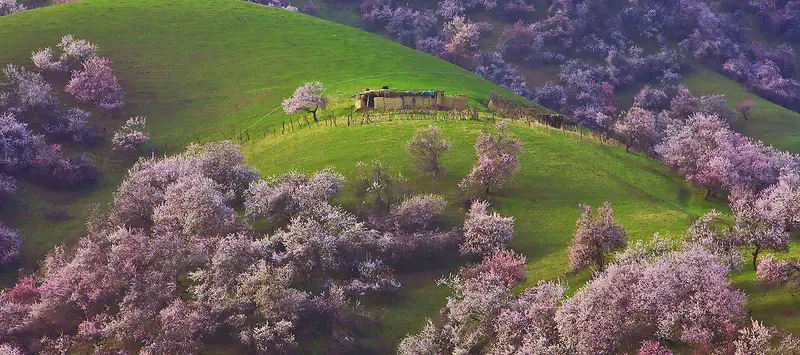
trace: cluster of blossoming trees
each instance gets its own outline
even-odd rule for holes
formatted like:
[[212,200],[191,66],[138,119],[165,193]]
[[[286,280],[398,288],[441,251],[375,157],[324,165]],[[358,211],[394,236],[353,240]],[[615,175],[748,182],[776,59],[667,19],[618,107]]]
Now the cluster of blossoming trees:
[[[615,136],[628,147],[658,158],[686,176],[687,180],[707,189],[707,197],[726,193],[733,213],[731,222],[714,212],[704,217],[696,228],[697,242],[722,254],[728,255],[728,260],[737,260],[740,247],[752,247],[753,267],[757,264],[758,255],[765,250],[787,250],[790,232],[796,229],[800,216],[793,206],[797,203],[800,162],[798,156],[777,150],[758,141],[744,136],[730,129],[728,122],[736,117],[736,112],[728,108],[722,95],[696,97],[683,87],[667,85],[659,87],[646,87],[636,95],[633,107],[615,119],[603,114],[596,115],[597,126]],[[744,116],[753,103],[743,102],[738,108]],[[736,263],[728,263],[730,268],[736,268]]]
[[[6,80],[0,81],[0,165],[0,206],[13,198],[17,188],[17,179],[23,178],[48,187],[65,189],[94,184],[100,176],[100,171],[88,155],[67,155],[61,144],[68,143],[85,146],[95,146],[102,138],[95,127],[90,122],[91,110],[113,110],[123,105],[123,92],[111,69],[109,58],[97,57],[97,46],[84,40],[66,34],[57,46],[59,55],[49,48],[33,52],[31,58],[37,69],[33,71],[9,63],[3,71]],[[140,130],[144,125],[144,118],[130,120],[113,138],[114,149],[137,150],[148,139],[148,135]],[[19,237],[16,232],[0,225],[3,231],[0,235],[0,268],[12,264],[18,257]],[[67,82],[64,92],[71,95],[77,102],[89,106],[67,108],[58,101],[52,82]],[[46,138],[58,143],[49,145]]]
[[[800,350],[800,341],[756,322],[744,324],[744,297],[725,277],[742,262],[738,248],[747,245],[758,251],[786,248],[787,232],[800,218],[793,215],[800,177],[783,171],[768,180],[738,179],[731,196],[735,219],[727,224],[716,211],[695,222],[681,244],[657,237],[627,246],[627,234],[607,202],[595,214],[585,205],[568,254],[573,269],[594,268],[593,279],[569,298],[559,282],[541,282],[519,294],[511,290],[524,279],[526,258],[505,248],[514,236],[514,219],[491,211],[488,202],[473,199],[463,225],[453,228],[443,221],[448,201],[438,195],[412,194],[403,177],[381,162],[360,163],[352,187],[362,203],[357,214],[329,202],[348,184],[343,176],[328,169],[309,175],[294,172],[265,179],[247,165],[237,147],[229,142],[190,146],[185,153],[170,157],[140,159],[119,187],[110,210],[94,216],[88,223],[88,234],[73,248],[56,247],[47,257],[38,273],[22,276],[15,286],[0,293],[0,344],[7,349],[30,352],[63,352],[94,347],[99,352],[139,349],[147,353],[195,353],[211,340],[261,354],[294,351],[301,341],[324,338],[331,352],[355,352],[367,349],[352,334],[373,319],[355,300],[366,295],[395,295],[403,289],[394,272],[439,262],[460,254],[482,259],[441,281],[453,290],[439,320],[403,340],[397,351],[406,354],[481,352],[497,353],[590,354],[637,350],[642,354],[666,354],[668,344],[683,343],[705,352],[771,351],[777,353]],[[482,193],[507,184],[519,166],[521,144],[502,121],[493,132],[482,132],[475,146],[478,161],[460,187]],[[440,158],[452,147],[436,125],[416,131],[406,147],[419,168],[437,178],[446,172]],[[767,257],[759,265],[759,277],[772,282],[799,282],[798,262]],[[0,229],[0,262],[13,257],[20,240],[12,230]],[[743,185],[742,181],[762,181],[761,185]]]
[[23,11],[27,9],[23,4],[18,4],[16,0],[0,0],[0,16],[11,14]]
[[[792,41],[800,35],[800,1],[758,1],[696,0],[668,3],[654,0],[638,1],[617,5],[606,0],[572,1],[552,1],[548,7],[536,8],[527,0],[508,1],[499,7],[495,0],[445,0],[428,9],[418,6],[401,5],[388,0],[362,0],[360,7],[362,21],[371,29],[388,33],[401,43],[472,69],[478,74],[523,96],[534,99],[544,105],[575,117],[581,123],[591,124],[597,113],[616,114],[615,91],[624,90],[637,83],[667,84],[679,81],[688,58],[699,60],[743,83],[754,92],[793,110],[800,110],[800,93],[794,49],[786,43],[768,47],[755,31],[764,31],[780,40]],[[560,66],[559,82],[531,88],[515,65],[526,67]],[[492,17],[500,14],[507,23],[493,48],[482,47],[481,41],[493,27],[486,22],[473,22],[469,16]],[[636,43],[658,44],[658,50],[647,55]],[[756,30],[749,19],[757,17],[761,23]],[[533,22],[533,12],[542,14]],[[495,26],[502,25],[502,21],[493,21]]]
[[[490,213],[487,202],[474,202],[463,228],[442,230],[446,200],[436,195],[405,195],[402,177],[381,163],[362,164],[355,186],[364,201],[362,218],[328,202],[346,184],[344,176],[327,170],[310,175],[291,173],[263,180],[244,161],[237,147],[228,142],[190,146],[184,154],[162,158],[142,158],[130,171],[115,195],[112,209],[88,221],[88,233],[74,249],[57,248],[43,261],[40,273],[22,277],[14,287],[0,293],[0,344],[33,352],[64,352],[76,346],[94,345],[99,352],[139,347],[150,353],[195,353],[205,339],[220,336],[258,353],[275,353],[294,349],[298,337],[310,331],[329,339],[331,349],[344,352],[357,346],[349,334],[364,312],[349,298],[370,294],[396,294],[402,285],[394,278],[394,270],[428,258],[435,263],[445,253],[490,254],[504,247],[513,235],[513,219]],[[268,236],[255,232],[251,223],[264,221],[270,226]],[[236,208],[243,208],[244,216],[237,215]]]
[[[765,327],[760,322],[744,323],[745,296],[725,278],[730,269],[721,260],[720,250],[700,243],[709,229],[705,219],[692,227],[685,241],[678,243],[656,236],[649,242],[640,241],[613,255],[613,262],[607,265],[604,261],[612,251],[626,245],[626,231],[614,218],[610,205],[606,202],[594,217],[589,206],[583,206],[585,211],[578,221],[570,252],[570,264],[578,270],[595,264],[594,277],[571,297],[566,297],[563,283],[542,281],[520,293],[511,291],[524,277],[525,257],[497,247],[493,253],[485,253],[480,264],[462,267],[457,274],[440,280],[452,290],[438,322],[428,321],[420,333],[407,336],[398,347],[399,354],[488,353],[495,354],[601,354],[637,352],[642,355],[671,354],[668,345],[681,344],[689,345],[700,353],[731,354],[792,354],[800,351],[800,340],[776,329]],[[762,263],[772,270],[794,268],[793,276],[774,276],[771,280],[800,280],[796,264],[765,259]],[[784,275],[773,271],[769,275]]]

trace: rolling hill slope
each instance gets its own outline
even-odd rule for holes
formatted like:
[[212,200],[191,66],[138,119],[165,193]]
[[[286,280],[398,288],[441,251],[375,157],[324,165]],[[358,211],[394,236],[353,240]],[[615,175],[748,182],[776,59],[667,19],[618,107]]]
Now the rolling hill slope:
[[[0,64],[11,62],[30,66],[30,51],[55,44],[63,34],[70,33],[98,44],[102,55],[111,57],[129,103],[114,118],[98,123],[113,130],[126,116],[145,115],[154,138],[148,147],[174,152],[191,141],[230,138],[233,131],[252,127],[258,138],[242,144],[249,162],[268,176],[298,169],[309,172],[332,166],[352,179],[356,161],[380,159],[403,171],[420,190],[441,193],[453,201],[458,194],[454,187],[474,161],[473,141],[485,124],[471,121],[445,121],[439,122],[455,149],[444,161],[451,173],[435,186],[414,172],[404,148],[414,129],[429,122],[399,121],[360,126],[314,127],[282,135],[260,136],[264,128],[288,119],[278,107],[282,98],[289,96],[295,87],[307,81],[319,81],[328,86],[334,107],[342,110],[349,105],[349,96],[365,87],[432,88],[468,95],[474,101],[488,98],[490,91],[508,92],[463,69],[366,32],[300,14],[236,0],[89,0],[44,8],[0,18]],[[516,216],[516,238],[512,246],[529,257],[529,281],[565,277],[566,251],[582,202],[596,205],[609,200],[633,239],[647,238],[655,232],[678,237],[694,218],[711,208],[725,209],[724,203],[703,200],[703,192],[692,187],[660,163],[593,140],[555,130],[514,126],[513,132],[522,139],[526,147],[516,184],[492,197],[492,203],[501,213]],[[18,217],[14,222],[25,237],[26,267],[32,267],[45,252],[69,236],[80,236],[90,203],[107,203],[131,160],[110,155],[106,150],[93,149],[107,177],[98,190],[51,193],[32,186],[23,186]],[[448,290],[437,288],[432,281],[448,270],[401,275],[406,288],[404,296],[388,305],[384,327],[372,330],[371,338],[389,348],[407,332],[416,332],[426,316],[435,316]],[[64,206],[75,218],[64,222],[44,221],[41,216],[46,206]],[[589,275],[585,273],[568,277],[574,291]],[[345,193],[342,203],[353,208],[352,197]]]
[[756,138],[779,149],[785,150],[795,153],[800,153],[800,113],[792,111],[760,97],[746,90],[744,86],[704,66],[697,66],[685,76],[683,82],[691,91],[697,95],[726,94],[729,106],[734,107],[744,99],[749,98],[756,102],[748,120],[739,119],[733,123],[732,127],[742,134]]
[[[171,141],[189,142],[197,136],[221,138],[218,129],[245,128],[280,105],[282,98],[290,96],[296,87],[308,81],[320,81],[327,86],[335,106],[349,106],[351,95],[366,87],[388,86],[406,89],[441,89],[451,94],[465,94],[474,99],[488,98],[490,91],[502,89],[459,67],[363,31],[298,13],[236,0],[90,0],[33,10],[0,18],[0,63],[12,62],[30,65],[30,51],[56,44],[62,35],[69,33],[100,45],[100,54],[112,58],[115,71],[126,91],[127,104],[121,115],[147,115],[156,143],[166,137]],[[261,123],[279,122],[287,117],[279,109]]]
[[[327,86],[334,107],[344,112],[351,105],[350,96],[365,87],[426,88],[442,89],[451,94],[466,94],[473,100],[488,98],[492,90],[510,95],[507,91],[459,67],[363,31],[301,14],[237,0],[90,0],[32,10],[0,18],[0,65],[11,63],[33,68],[29,55],[35,50],[56,45],[62,36],[69,33],[97,44],[101,55],[111,57],[116,74],[126,92],[126,107],[108,117],[93,118],[95,123],[111,132],[130,116],[147,116],[152,139],[145,151],[152,149],[174,153],[192,141],[230,138],[237,132],[251,126],[255,137],[265,126],[289,120],[279,107],[282,99],[291,95],[296,87],[308,81],[320,81]],[[26,238],[23,266],[31,269],[45,253],[68,237],[77,237],[82,233],[89,205],[106,205],[133,159],[110,154],[107,146],[89,150],[104,172],[105,177],[98,189],[60,192],[23,184],[17,202],[10,207],[14,216],[0,219],[13,224]],[[74,217],[65,221],[46,220],[42,215],[56,206]]]
[[[595,140],[553,129],[514,125],[511,131],[523,141],[525,150],[521,157],[522,167],[512,185],[489,197],[493,206],[502,214],[515,217],[515,237],[510,246],[528,257],[528,285],[535,285],[537,280],[564,279],[573,293],[589,278],[588,271],[577,275],[568,274],[568,246],[581,210],[578,205],[583,202],[597,207],[604,201],[611,201],[616,216],[626,228],[631,240],[648,239],[655,233],[674,238],[680,237],[695,219],[712,208],[726,210],[724,201],[704,201],[704,191],[691,186],[660,162],[625,152],[623,147],[605,145]],[[437,121],[446,138],[453,140],[453,150],[442,159],[450,174],[436,183],[416,172],[404,147],[416,128],[431,124],[427,121],[394,121],[367,125],[310,128],[285,135],[269,136],[263,140],[244,143],[243,148],[250,163],[265,175],[281,174],[294,170],[310,172],[325,168],[333,168],[351,179],[356,177],[355,163],[377,159],[390,164],[404,174],[415,187],[424,192],[440,194],[466,212],[458,201],[462,197],[456,186],[475,160],[473,145],[481,129],[490,129],[491,124],[472,121]],[[435,286],[435,280],[453,270],[444,269],[404,274],[402,280],[405,286],[404,296],[387,307],[383,328],[375,330],[374,337],[393,344],[408,332],[418,332],[426,317],[435,317],[448,294],[447,288]],[[354,209],[353,196],[347,192],[340,201]],[[372,149],[364,149],[363,142],[370,142]]]

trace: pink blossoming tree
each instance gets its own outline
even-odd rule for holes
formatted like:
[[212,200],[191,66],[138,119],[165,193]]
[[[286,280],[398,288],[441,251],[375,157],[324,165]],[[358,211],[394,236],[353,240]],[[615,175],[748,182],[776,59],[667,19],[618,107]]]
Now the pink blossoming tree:
[[83,69],[74,71],[70,80],[65,90],[81,101],[95,104],[99,107],[107,110],[119,108],[124,104],[123,96],[124,92],[113,73],[110,59],[103,57],[90,57],[83,62]]
[[325,108],[327,104],[328,98],[324,95],[325,87],[319,82],[310,82],[298,87],[295,91],[292,97],[284,99],[282,103],[283,108],[286,113],[293,114],[301,112],[307,112],[312,114],[315,122],[318,121],[316,113],[319,108]]
[[141,146],[148,141],[150,137],[149,133],[143,131],[146,126],[146,117],[130,117],[121,128],[114,133],[112,140],[113,150],[130,151],[141,151]]
[[577,227],[569,249],[570,265],[575,270],[583,269],[593,265],[597,271],[602,271],[605,265],[606,255],[614,249],[625,246],[627,239],[627,233],[622,225],[613,218],[613,211],[609,202],[605,202],[598,210],[597,216],[593,215],[590,205],[580,205],[585,210],[576,223]]
[[495,134],[484,132],[479,136],[475,145],[478,161],[471,171],[460,183],[461,189],[468,189],[477,186],[482,187],[485,193],[489,194],[492,187],[501,187],[512,181],[514,175],[520,167],[519,156],[522,151],[522,142],[511,135],[504,120],[497,124],[497,130]]
[[488,210],[489,206],[488,202],[479,200],[472,203],[468,216],[464,224],[464,241],[460,248],[461,254],[490,255],[496,251],[504,248],[513,238],[514,217],[504,217],[495,212],[490,214]]

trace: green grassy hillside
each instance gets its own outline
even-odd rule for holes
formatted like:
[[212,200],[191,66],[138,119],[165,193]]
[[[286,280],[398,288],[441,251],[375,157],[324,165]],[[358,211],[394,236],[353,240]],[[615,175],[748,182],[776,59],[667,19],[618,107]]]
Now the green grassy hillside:
[[[602,144],[595,140],[553,129],[512,126],[512,132],[524,141],[525,150],[521,158],[522,166],[514,184],[490,197],[491,203],[499,212],[516,218],[513,248],[527,255],[529,261],[527,284],[531,285],[542,279],[567,279],[573,293],[588,277],[588,273],[567,276],[568,262],[567,249],[578,217],[582,211],[577,205],[584,202],[597,207],[604,201],[610,201],[618,218],[628,230],[631,240],[649,238],[656,232],[668,237],[680,237],[694,219],[712,208],[726,209],[724,202],[703,200],[704,191],[689,186],[684,179],[656,161],[625,152],[624,148]],[[243,144],[250,163],[267,175],[279,174],[294,170],[311,172],[324,168],[333,168],[351,178],[355,177],[355,163],[379,159],[400,171],[421,191],[442,194],[453,204],[458,198],[457,184],[475,161],[473,144],[481,129],[488,128],[484,123],[472,121],[441,121],[437,123],[448,138],[453,140],[453,149],[443,160],[449,172],[448,176],[436,183],[416,173],[404,148],[416,128],[428,125],[429,121],[393,121],[361,126],[314,127],[285,135],[269,136],[264,140]],[[407,332],[417,332],[426,317],[435,317],[449,291],[444,287],[436,287],[434,281],[449,270],[438,270],[403,276],[406,295],[386,310],[385,328],[377,329],[378,337],[389,342],[396,341]],[[346,203],[353,200],[346,194],[342,199]],[[365,149],[362,143],[369,141],[371,149]]]
[[726,94],[729,106],[734,107],[744,99],[749,98],[757,103],[751,111],[748,120],[739,119],[733,123],[733,127],[742,134],[759,139],[782,150],[786,150],[796,153],[800,153],[800,114],[780,106],[762,98],[748,91],[740,84],[706,67],[696,66],[684,79],[684,83],[695,95]]
[[[109,56],[125,90],[128,106],[101,125],[112,128],[128,116],[145,115],[154,138],[148,147],[175,151],[191,141],[230,138],[234,132],[251,127],[253,140],[242,143],[249,162],[268,176],[293,170],[314,171],[331,166],[352,179],[356,162],[380,159],[406,174],[418,190],[443,194],[452,202],[458,196],[455,186],[474,161],[473,142],[485,124],[473,121],[446,121],[438,122],[455,147],[444,160],[450,175],[435,184],[414,172],[403,146],[416,128],[430,123],[419,121],[398,121],[347,127],[340,118],[338,127],[318,126],[289,133],[261,136],[264,129],[289,119],[278,109],[280,101],[305,81],[320,81],[327,85],[336,111],[341,112],[349,105],[349,96],[365,87],[434,88],[470,96],[473,103],[487,98],[492,90],[507,92],[463,69],[360,30],[295,13],[236,0],[89,0],[39,9],[0,18],[0,64],[11,62],[30,65],[30,51],[55,44],[63,34],[70,33],[98,44],[102,55]],[[726,209],[724,202],[703,200],[704,194],[660,163],[590,139],[556,130],[515,126],[511,130],[525,142],[522,167],[515,184],[491,197],[493,206],[503,214],[516,216],[516,233],[513,248],[529,257],[529,285],[540,279],[566,278],[574,291],[589,275],[566,275],[567,248],[582,202],[597,206],[608,199],[633,239],[649,238],[655,232],[677,238],[695,218],[711,208]],[[16,207],[19,212],[13,221],[25,237],[26,267],[30,267],[54,245],[80,235],[89,204],[107,202],[132,159],[116,157],[99,148],[92,151],[107,175],[99,190],[53,193],[25,184]],[[403,297],[388,305],[383,326],[372,330],[370,339],[388,348],[407,332],[416,332],[426,316],[435,316],[448,291],[432,282],[448,270],[399,275],[406,288]],[[42,219],[45,209],[62,205],[75,218],[57,223]],[[353,208],[353,198],[348,192],[340,200]],[[743,275],[743,287],[749,285],[750,274]]]
[[[112,118],[98,117],[94,122],[111,132],[130,116],[147,116],[152,139],[146,148],[173,153],[192,141],[231,138],[236,133],[251,126],[251,137],[262,136],[265,128],[289,119],[279,107],[282,99],[291,95],[296,87],[308,81],[320,81],[327,86],[334,108],[344,112],[351,105],[350,96],[364,88],[388,85],[395,88],[444,89],[448,94],[467,94],[473,102],[488,98],[492,90],[509,95],[507,91],[459,67],[363,31],[301,14],[237,0],[89,0],[32,10],[0,18],[0,66],[13,63],[33,68],[29,55],[36,49],[55,46],[63,35],[69,33],[97,44],[101,55],[110,57],[126,94],[127,105]],[[132,159],[110,155],[107,146],[89,151],[103,168],[105,177],[99,188],[91,191],[55,192],[23,184],[18,200],[5,211],[13,215],[5,221],[17,227],[25,237],[23,267],[32,268],[47,251],[67,238],[80,236],[90,205],[106,205]],[[44,214],[55,207],[62,208],[74,218],[61,222],[44,219]]]
[[[335,106],[349,105],[350,96],[364,88],[388,85],[393,88],[442,89],[451,94],[465,94],[474,99],[488,98],[490,92],[498,87],[459,67],[363,31],[301,14],[237,0],[90,0],[43,8],[4,17],[0,21],[0,63],[12,62],[30,64],[30,52],[35,49],[53,45],[66,33],[98,43],[101,54],[111,57],[129,103],[122,112],[147,116],[156,141],[165,138],[182,142],[193,140],[195,131],[201,137],[222,138],[217,130],[244,129],[271,111],[298,86],[308,81],[320,81],[328,87]],[[279,110],[260,122],[267,124],[286,120]]]

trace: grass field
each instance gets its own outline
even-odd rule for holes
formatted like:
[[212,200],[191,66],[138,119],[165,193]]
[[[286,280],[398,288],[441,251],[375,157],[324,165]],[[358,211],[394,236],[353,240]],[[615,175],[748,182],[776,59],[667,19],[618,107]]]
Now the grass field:
[[[724,203],[703,200],[704,191],[689,186],[683,179],[656,161],[625,152],[623,148],[601,144],[595,140],[553,129],[514,126],[511,131],[523,140],[526,149],[521,158],[522,167],[513,185],[489,197],[493,207],[503,214],[514,216],[516,235],[511,247],[528,256],[528,284],[535,284],[536,280],[561,278],[568,281],[573,291],[587,279],[588,273],[571,276],[567,275],[567,247],[581,210],[577,204],[587,203],[596,207],[606,200],[611,202],[617,217],[627,229],[632,240],[651,237],[656,232],[666,236],[679,237],[694,219],[711,208],[726,210]],[[443,194],[452,203],[458,199],[457,183],[468,171],[475,159],[473,145],[476,137],[487,124],[471,121],[438,121],[445,135],[453,141],[453,150],[443,159],[450,175],[436,183],[416,172],[404,147],[416,128],[428,125],[429,121],[394,121],[361,126],[314,127],[282,136],[275,136],[242,146],[250,163],[266,175],[279,174],[294,170],[310,172],[325,168],[333,168],[351,178],[355,177],[355,164],[359,161],[381,160],[404,174],[420,191]],[[433,281],[449,270],[405,275],[407,295],[387,309],[385,327],[377,330],[379,338],[394,341],[409,331],[417,332],[425,317],[435,316],[445,300],[447,288],[435,286]],[[366,141],[370,142],[368,150],[362,145]]]
[[684,77],[684,84],[696,95],[726,94],[729,106],[734,107],[744,99],[749,98],[757,103],[751,111],[749,120],[745,120],[740,117],[732,126],[741,133],[761,140],[780,149],[800,154],[800,114],[761,98],[750,92],[740,84],[706,67],[700,66],[694,66],[692,71]]
[[[264,129],[290,119],[278,108],[282,99],[291,95],[296,87],[308,81],[320,81],[327,86],[334,111],[348,111],[351,95],[366,87],[388,86],[405,89],[443,89],[449,94],[467,94],[474,102],[488,98],[492,90],[508,95],[507,91],[459,67],[363,31],[301,14],[237,0],[89,0],[32,10],[0,18],[0,65],[15,63],[31,68],[30,53],[36,49],[55,46],[63,35],[69,33],[97,44],[101,54],[112,58],[115,72],[125,90],[127,104],[121,111],[95,119],[95,123],[111,132],[130,116],[147,116],[152,139],[145,150],[174,153],[192,141],[230,139],[237,132],[252,126],[252,137],[262,136]],[[95,204],[106,205],[134,158],[110,155],[107,146],[88,151],[99,162],[105,178],[98,189],[56,192],[24,184],[16,202],[3,208],[4,220],[19,229],[26,240],[23,244],[23,267],[30,269],[55,245],[82,234],[89,207]],[[45,220],[43,214],[58,206],[73,216],[67,221]],[[14,280],[14,274],[0,275],[0,284]]]
[[[12,62],[30,66],[30,51],[55,44],[63,34],[70,33],[99,44],[101,55],[110,56],[127,96],[128,105],[102,126],[114,127],[128,116],[145,115],[154,138],[147,148],[174,153],[193,140],[220,140],[251,126],[253,139],[242,144],[248,160],[266,176],[296,169],[309,172],[331,167],[353,179],[356,162],[378,159],[405,173],[418,191],[440,193],[450,200],[454,211],[465,212],[455,185],[475,160],[472,146],[484,123],[473,121],[443,121],[438,123],[454,144],[453,152],[443,158],[450,174],[436,184],[415,172],[403,147],[415,129],[430,123],[421,121],[398,121],[348,127],[341,118],[338,127],[317,126],[262,138],[262,132],[289,119],[278,109],[281,99],[290,95],[295,87],[307,81],[319,81],[328,86],[335,112],[342,113],[349,105],[349,96],[365,87],[434,88],[469,96],[473,103],[487,99],[492,90],[509,93],[463,69],[360,30],[295,13],[236,0],[88,0],[34,10],[0,18],[0,64]],[[567,246],[584,202],[596,207],[608,199],[633,240],[650,237],[655,232],[678,238],[694,219],[711,208],[726,209],[724,201],[704,201],[704,192],[688,185],[683,178],[654,160],[627,153],[623,149],[557,130],[512,126],[513,133],[524,140],[523,166],[514,184],[489,198],[498,212],[516,217],[514,249],[528,256],[528,286],[541,279],[565,278],[574,292],[589,274],[567,275]],[[96,190],[55,193],[25,184],[13,209],[14,224],[24,234],[25,267],[30,268],[54,245],[79,237],[90,205],[107,204],[132,159],[112,156],[100,148],[92,150],[107,176]],[[387,304],[369,304],[372,309],[386,308],[384,326],[372,330],[368,339],[388,349],[405,333],[418,331],[425,317],[435,316],[448,291],[432,282],[455,266],[439,269],[401,275],[405,288],[404,296]],[[800,132],[796,117],[758,98],[753,120],[743,123],[744,131],[784,149],[800,150],[800,141],[781,132]],[[738,285],[756,297],[749,302],[755,316],[800,332],[792,310],[799,303],[786,292],[765,290],[752,283],[752,270],[733,276]],[[685,80],[696,94],[726,92],[732,105],[748,94],[742,87],[711,72],[696,71]],[[43,220],[43,212],[55,206],[62,207],[75,217],[63,223]],[[350,192],[338,200],[352,208],[354,201]]]

